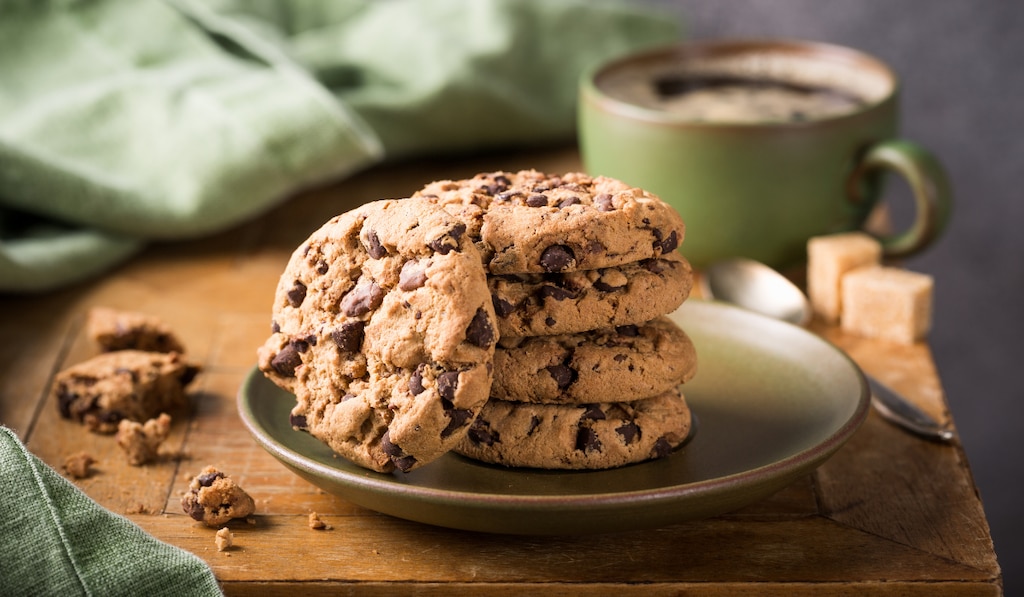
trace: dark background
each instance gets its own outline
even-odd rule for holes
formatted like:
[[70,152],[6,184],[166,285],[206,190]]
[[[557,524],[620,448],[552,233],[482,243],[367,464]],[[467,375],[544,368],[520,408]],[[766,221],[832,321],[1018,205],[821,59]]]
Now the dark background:
[[[934,323],[929,339],[940,378],[980,491],[1004,576],[1005,594],[1024,593],[1024,517],[1021,513],[1024,462],[1020,429],[1024,426],[1024,392],[1021,388],[1024,322],[1024,126],[1024,2],[973,2],[946,0],[867,0],[836,2],[813,0],[648,0],[681,16],[688,39],[731,37],[788,37],[841,44],[864,50],[886,61],[902,79],[902,135],[932,150],[947,168],[955,194],[951,225],[935,247],[905,263],[907,268],[935,276]],[[886,197],[897,224],[910,220],[909,196],[904,183],[893,180]]]

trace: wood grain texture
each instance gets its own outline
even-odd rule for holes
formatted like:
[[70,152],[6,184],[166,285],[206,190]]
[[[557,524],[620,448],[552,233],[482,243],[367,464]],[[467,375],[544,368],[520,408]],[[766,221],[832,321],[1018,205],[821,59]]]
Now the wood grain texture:
[[[255,444],[238,417],[235,395],[269,329],[270,304],[278,277],[293,250],[328,218],[368,200],[405,196],[431,180],[467,177],[484,170],[530,168],[561,172],[580,168],[575,151],[564,150],[398,164],[372,170],[335,185],[302,193],[259,219],[205,240],[155,245],[104,278],[42,297],[0,297],[0,422],[15,429],[35,454],[59,470],[66,456],[83,449],[98,459],[93,476],[74,482],[102,505],[129,518],[160,539],[185,548],[209,562],[228,594],[282,595],[313,591],[326,595],[680,595],[1001,595],[1001,576],[981,503],[961,444],[936,444],[908,435],[873,414],[851,441],[823,466],[773,496],[724,516],[653,530],[580,537],[508,537],[437,528],[381,515],[325,493],[293,474]],[[162,317],[183,337],[189,358],[204,367],[193,388],[191,409],[175,414],[171,434],[160,461],[146,467],[130,467],[111,436],[96,435],[60,417],[47,389],[55,371],[96,354],[82,327],[86,311],[96,305],[145,311]],[[813,330],[842,349],[865,369],[940,419],[952,422],[927,345],[904,347],[851,337],[819,325]],[[218,553],[213,530],[191,520],[181,511],[180,498],[193,474],[209,463],[227,472],[257,500],[254,522],[232,521],[236,547]],[[333,529],[314,531],[306,525],[309,512],[317,512]]]

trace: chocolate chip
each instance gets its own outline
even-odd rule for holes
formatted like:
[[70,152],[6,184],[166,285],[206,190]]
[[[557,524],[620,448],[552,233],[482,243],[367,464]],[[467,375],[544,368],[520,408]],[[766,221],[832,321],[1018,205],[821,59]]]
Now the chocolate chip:
[[427,277],[424,269],[419,266],[418,262],[414,261],[407,261],[403,266],[399,278],[399,288],[404,291],[411,291],[420,288],[425,284]]
[[295,280],[292,288],[287,293],[287,300],[292,307],[300,307],[306,296],[307,288],[300,280]]
[[624,325],[615,327],[616,333],[621,336],[630,337],[635,337],[639,336],[639,329],[637,325],[629,324],[631,325]]
[[394,458],[402,456],[403,452],[400,447],[391,442],[389,433],[387,430],[381,438],[380,442],[381,448],[387,456]]
[[478,308],[471,322],[466,331],[466,340],[473,345],[483,348],[489,347],[495,341],[495,333],[487,312],[482,308]]
[[629,445],[639,439],[640,431],[639,427],[637,426],[635,422],[630,421],[617,428],[616,431],[622,438],[625,445]]
[[447,371],[437,376],[437,389],[440,396],[444,399],[453,400],[458,386],[459,378],[459,371]]
[[547,272],[558,272],[563,271],[575,264],[575,255],[570,247],[563,245],[553,245],[546,248],[543,252],[540,258],[540,264]]
[[556,325],[557,321],[552,317],[549,316],[545,318],[545,324],[549,327]]
[[559,364],[546,367],[547,371],[555,381],[560,391],[564,390],[574,383],[578,377],[577,371],[564,364]]
[[202,521],[204,517],[204,507],[200,504],[198,500],[183,499],[182,502],[183,511],[190,516],[193,520]]
[[581,421],[588,420],[603,420],[607,418],[603,410],[596,404],[588,404],[582,406],[585,410],[580,419]]
[[224,477],[223,473],[219,471],[210,473],[206,473],[199,475],[196,479],[201,487],[210,487],[216,480]]
[[658,274],[664,271],[668,267],[664,261],[660,259],[647,259],[642,262],[642,267],[647,270],[653,273]]
[[280,326],[276,320],[272,320],[271,325],[271,329],[272,333],[279,333],[281,330]]
[[201,370],[200,366],[192,365],[186,365],[182,371],[178,378],[182,387],[188,386],[195,378]]
[[504,318],[511,314],[515,309],[513,304],[495,295],[492,295],[492,303],[496,314],[500,317]]
[[301,356],[293,345],[290,344],[286,346],[272,358],[271,365],[276,372],[285,377],[293,377],[295,374],[295,369],[302,364]]
[[331,332],[331,338],[341,351],[345,353],[354,353],[360,350],[364,337],[365,322],[361,321],[352,321],[344,324],[338,329]]
[[584,452],[593,451],[601,452],[601,444],[595,431],[588,427],[580,427],[577,432],[575,447],[576,449]]
[[350,317],[355,317],[360,316],[380,306],[383,300],[384,292],[377,283],[372,281],[357,287],[345,295],[342,300],[340,306],[343,312]]
[[521,196],[523,193],[519,191],[505,191],[495,195],[495,200],[499,201],[506,202],[517,196]]
[[661,437],[656,441],[651,453],[651,458],[661,458],[669,456],[673,449],[671,445],[665,437]]
[[458,242],[461,237],[466,231],[466,224],[458,223],[449,230],[446,236],[443,236],[428,243],[429,247],[442,255],[446,255],[452,251],[458,249]]
[[75,393],[69,392],[66,386],[62,384],[58,389],[57,394],[59,412],[63,418],[71,418],[70,406],[79,396]]
[[488,423],[482,419],[478,417],[471,426],[467,433],[467,435],[471,441],[479,445],[481,444],[491,446],[500,440],[499,434],[491,430]]
[[557,301],[577,298],[578,293],[570,290],[550,285],[543,285],[538,289],[538,293],[542,300],[549,297]]
[[611,194],[599,194],[594,199],[594,203],[599,211],[606,212],[614,210],[614,207]]
[[307,418],[303,415],[290,415],[290,423],[292,427],[301,430],[307,430]]
[[565,208],[570,206],[575,205],[580,203],[580,199],[575,196],[571,196],[564,199],[558,204],[558,208]]
[[620,362],[620,363],[626,360],[627,360],[628,356],[624,354],[619,353],[621,354],[616,354],[613,358],[616,362]]
[[538,207],[547,206],[548,202],[548,196],[541,194],[533,194],[528,197],[525,202],[527,206],[532,207]]
[[526,435],[531,436],[537,429],[541,425],[541,420],[537,415],[533,415],[530,422],[530,426],[527,431]]
[[675,250],[679,245],[677,232],[673,230],[666,238],[662,239],[660,230],[656,229],[654,231],[656,239],[652,246],[657,249],[660,248],[662,254],[666,254]]
[[326,274],[329,270],[329,265],[326,261],[320,260],[317,264],[316,270],[318,274],[322,275]]
[[390,441],[389,433],[386,431],[381,440],[381,448],[387,454],[398,469],[404,472],[408,472],[416,462],[415,457],[405,454],[401,448]]
[[291,340],[290,345],[294,347],[296,351],[302,354],[308,351],[309,347],[309,343],[303,339]]
[[414,395],[418,395],[423,392],[425,388],[422,383],[423,379],[423,372],[428,365],[421,363],[417,367],[411,376],[408,385],[410,392]]
[[368,246],[366,248],[367,252],[372,259],[379,259],[387,255],[387,249],[382,245],[376,232],[371,230],[366,234]]
[[450,419],[449,423],[441,433],[441,438],[446,438],[466,424],[473,414],[470,410],[452,408],[448,409],[446,408],[445,412]]

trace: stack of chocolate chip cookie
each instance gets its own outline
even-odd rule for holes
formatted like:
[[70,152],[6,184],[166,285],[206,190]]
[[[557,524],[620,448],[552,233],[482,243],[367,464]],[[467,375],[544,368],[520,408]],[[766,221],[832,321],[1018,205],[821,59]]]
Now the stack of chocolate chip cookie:
[[697,359],[690,339],[664,316],[687,298],[693,281],[689,265],[676,251],[685,231],[680,217],[656,197],[615,180],[574,173],[558,176],[527,172],[481,174],[469,180],[433,182],[411,198],[375,201],[329,220],[294,251],[275,292],[271,335],[258,352],[260,370],[273,382],[297,396],[290,424],[316,437],[353,463],[381,472],[410,471],[452,451],[483,461],[511,466],[582,469],[607,468],[666,455],[687,437],[691,416],[677,386],[693,375]]
[[665,316],[687,299],[693,282],[689,264],[676,250],[684,236],[684,224],[678,214],[655,196],[612,179],[576,173],[554,176],[534,171],[481,173],[472,179],[433,182],[417,193],[467,224],[466,236],[474,242],[483,260],[500,336],[495,353],[490,398],[454,450],[467,457],[508,466],[566,469],[607,468],[664,456],[684,441],[690,429],[690,413],[678,387],[696,373],[696,353],[688,336]]

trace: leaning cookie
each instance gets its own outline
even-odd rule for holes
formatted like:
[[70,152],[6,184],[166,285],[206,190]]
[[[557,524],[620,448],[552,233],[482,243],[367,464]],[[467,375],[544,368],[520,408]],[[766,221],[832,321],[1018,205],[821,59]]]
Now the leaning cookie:
[[465,234],[465,225],[421,198],[372,202],[328,221],[294,252],[279,283],[273,308],[272,334],[258,352],[259,367],[268,378],[297,396],[291,423],[328,444],[335,452],[361,466],[386,473],[396,468],[407,471],[429,462],[450,450],[463,436],[488,396],[497,326],[479,254]]
[[608,268],[552,274],[528,274],[489,276],[488,280],[501,336],[530,336],[577,333],[595,329],[642,323],[673,311],[685,301],[692,289],[693,275],[689,262],[677,253],[669,253],[660,257]]
[[522,402],[557,404],[573,404],[620,401],[660,394],[690,380],[697,370],[696,350],[688,335],[667,317],[660,317],[644,324],[623,326],[573,334],[511,338],[502,337],[495,353],[494,381],[491,392],[492,398]]
[[504,466],[549,469],[605,469],[667,456],[687,439],[691,426],[691,414],[681,393],[674,389],[660,395],[636,401],[579,405],[528,404],[491,399],[486,405],[466,436],[454,451],[471,459]]
[[614,179],[575,172],[557,176],[526,169],[526,171],[482,173],[471,179],[436,181],[419,190],[417,195],[429,198],[469,224],[467,234],[476,241],[490,274],[562,272],[618,266],[671,253],[683,242],[685,227],[682,218],[657,196]]

